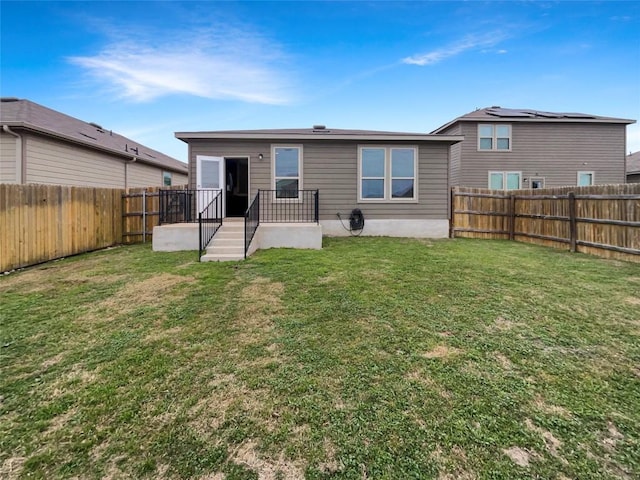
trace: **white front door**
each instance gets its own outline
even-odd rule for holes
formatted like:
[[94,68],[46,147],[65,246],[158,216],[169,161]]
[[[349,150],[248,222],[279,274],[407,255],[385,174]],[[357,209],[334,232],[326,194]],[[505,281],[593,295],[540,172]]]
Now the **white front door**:
[[221,211],[224,217],[224,157],[205,156],[197,155],[197,164],[196,187],[198,191],[198,212],[201,212],[215,197],[220,192],[222,192],[222,199]]

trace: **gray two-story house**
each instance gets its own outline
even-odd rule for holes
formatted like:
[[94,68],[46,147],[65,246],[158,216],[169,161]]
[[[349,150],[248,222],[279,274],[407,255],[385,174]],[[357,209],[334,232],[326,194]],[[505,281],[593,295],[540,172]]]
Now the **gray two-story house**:
[[477,110],[459,117],[431,132],[435,134],[464,136],[464,141],[451,146],[449,173],[450,185],[480,188],[502,189],[539,188],[575,185],[612,184],[624,183],[626,174],[625,168],[626,126],[635,122],[635,120],[608,117],[578,113],[557,113],[523,109],[513,109],[494,106]]

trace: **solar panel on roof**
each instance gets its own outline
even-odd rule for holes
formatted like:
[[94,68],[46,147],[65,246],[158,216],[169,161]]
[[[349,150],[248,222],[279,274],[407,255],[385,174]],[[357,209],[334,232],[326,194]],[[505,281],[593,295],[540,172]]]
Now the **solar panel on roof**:
[[495,109],[487,109],[487,113],[494,116],[503,117],[509,117],[524,118],[532,116],[530,113],[525,111],[512,109],[502,108],[497,108]]
[[561,115],[567,118],[584,119],[594,119],[596,118],[592,115],[579,113],[562,113]]

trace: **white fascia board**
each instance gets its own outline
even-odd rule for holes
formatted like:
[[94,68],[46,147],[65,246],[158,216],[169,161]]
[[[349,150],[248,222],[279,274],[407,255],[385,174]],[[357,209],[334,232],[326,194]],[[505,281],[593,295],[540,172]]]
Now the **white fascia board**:
[[274,134],[264,133],[227,133],[205,132],[176,132],[175,137],[181,140],[186,141],[194,139],[213,139],[217,140],[228,139],[255,140],[272,140],[287,141],[310,140],[332,141],[333,140],[350,140],[358,142],[365,141],[391,141],[414,142],[445,142],[456,143],[464,140],[464,136],[460,135],[410,135],[352,135],[336,134],[332,135],[314,134],[303,134],[295,135],[272,133]]

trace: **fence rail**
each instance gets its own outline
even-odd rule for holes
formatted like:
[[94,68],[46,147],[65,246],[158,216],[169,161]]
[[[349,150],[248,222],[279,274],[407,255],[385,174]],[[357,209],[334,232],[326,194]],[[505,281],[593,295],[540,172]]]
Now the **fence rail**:
[[538,190],[517,190],[509,193],[459,187],[452,188],[451,237],[501,238],[541,244],[561,248],[565,248],[601,256],[640,262],[640,184],[627,184],[585,187],[568,187]]

